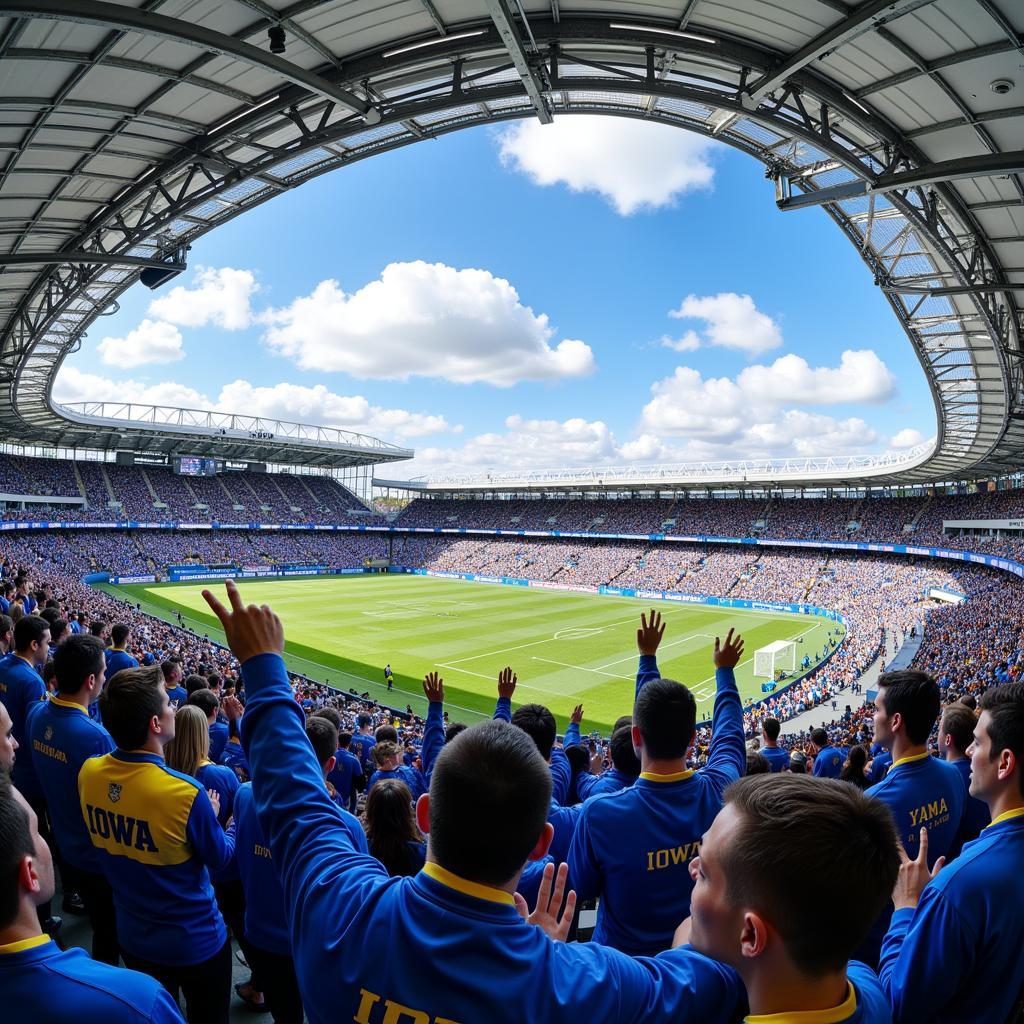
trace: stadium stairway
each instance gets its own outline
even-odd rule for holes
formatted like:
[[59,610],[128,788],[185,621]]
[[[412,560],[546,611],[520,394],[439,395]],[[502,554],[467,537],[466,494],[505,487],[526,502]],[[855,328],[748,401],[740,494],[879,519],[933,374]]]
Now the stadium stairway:
[[806,732],[814,728],[827,725],[841,715],[847,704],[855,709],[868,701],[868,692],[876,690],[876,682],[884,667],[897,657],[907,638],[886,633],[886,651],[880,654],[861,676],[858,681],[862,686],[862,693],[854,695],[850,687],[837,691],[833,698],[837,706],[836,710],[832,709],[831,700],[825,701],[813,708],[782,723],[780,735],[784,737]]
[[103,463],[99,463],[100,473],[110,502],[117,502],[117,498],[114,491],[110,478]]

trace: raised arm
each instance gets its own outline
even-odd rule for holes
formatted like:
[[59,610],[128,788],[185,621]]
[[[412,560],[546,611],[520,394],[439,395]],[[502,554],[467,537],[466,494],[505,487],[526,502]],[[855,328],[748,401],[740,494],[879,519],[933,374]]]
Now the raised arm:
[[956,908],[936,885],[928,885],[942,869],[945,858],[939,858],[932,869],[928,869],[928,832],[921,828],[917,857],[912,860],[901,846],[901,868],[893,894],[894,912],[882,945],[878,974],[891,1006],[894,1024],[909,1024],[913,1021],[934,1019],[969,982],[982,938],[966,926]]
[[713,780],[720,796],[728,784],[744,775],[746,768],[746,754],[741,703],[733,670],[742,658],[744,647],[743,637],[730,629],[724,644],[716,637],[713,653],[716,683],[716,693],[712,723],[712,736],[707,764],[701,773]]
[[638,694],[643,686],[652,679],[661,678],[655,656],[666,629],[659,611],[652,609],[649,617],[642,613],[641,618],[641,626],[637,631],[637,643],[640,656],[636,680],[636,694]]
[[563,748],[571,746],[581,744],[581,723],[583,715],[583,705],[581,704],[575,707],[572,713],[569,724],[566,729],[564,736]]
[[422,773],[425,779],[429,780],[434,762],[444,745],[445,739],[443,716],[443,707],[444,695],[443,680],[435,671],[426,675],[423,682],[424,693],[428,701],[428,711],[425,722],[421,749]]
[[498,696],[494,713],[492,719],[511,722],[511,700],[517,684],[517,677],[509,666],[499,672],[498,681]]
[[[318,932],[317,943],[331,942],[347,927],[345,908],[357,908],[369,889],[388,880],[386,871],[375,859],[356,853],[336,806],[329,796],[305,730],[302,710],[293,698],[282,656],[284,635],[280,619],[266,606],[244,606],[234,582],[226,583],[230,612],[207,590],[203,596],[221,622],[230,647],[241,664],[248,700],[241,726],[242,739],[253,775],[253,795],[259,821],[270,845],[272,857],[279,869],[294,942],[302,944],[304,935]],[[316,929],[307,926],[316,920]]]

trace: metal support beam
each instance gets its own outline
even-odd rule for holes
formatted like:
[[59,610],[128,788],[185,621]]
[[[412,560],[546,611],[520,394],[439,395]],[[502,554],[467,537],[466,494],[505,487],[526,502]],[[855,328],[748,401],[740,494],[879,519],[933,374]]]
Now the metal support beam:
[[955,286],[946,286],[931,288],[918,286],[896,285],[884,285],[881,291],[890,294],[920,295],[935,298],[940,297],[985,294],[1024,290],[1024,282],[1017,284],[1007,283],[1001,284],[987,283],[975,285]]
[[186,263],[168,262],[157,257],[144,257],[81,251],[41,253],[28,252],[9,254],[0,254],[0,267],[59,265],[103,265],[145,268],[149,267],[182,271],[186,269]]
[[808,65],[861,35],[934,1],[930,0],[869,0],[849,15],[811,40],[772,71],[751,84],[747,92],[751,101],[755,106],[769,94],[784,84],[788,79]]
[[787,195],[788,181],[779,183],[783,192],[776,201],[782,211],[829,204],[866,196],[870,194],[922,187],[931,184],[967,178],[1014,174],[1024,171],[1024,150],[1010,152],[978,155],[923,165],[911,170],[881,175],[873,181],[861,180],[841,184],[797,195]]
[[500,36],[526,89],[528,95],[540,121],[545,124],[552,124],[553,118],[543,93],[544,85],[530,61],[507,0],[486,0],[489,13]]
[[209,52],[228,57],[261,70],[273,73],[285,81],[298,86],[364,115],[370,110],[369,104],[345,89],[276,55],[230,36],[187,21],[100,0],[0,0],[0,16],[14,16],[92,25],[165,38]]
[[699,0],[685,0],[677,28],[681,31],[685,30],[691,19],[698,4]]

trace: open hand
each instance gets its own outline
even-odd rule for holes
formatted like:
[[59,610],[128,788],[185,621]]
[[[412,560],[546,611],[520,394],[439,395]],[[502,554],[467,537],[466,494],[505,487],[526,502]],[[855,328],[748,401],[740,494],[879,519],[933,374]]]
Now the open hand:
[[430,672],[424,677],[423,684],[424,693],[429,703],[443,703],[444,697],[443,679],[439,676],[437,672]]
[[738,633],[733,637],[733,629],[729,629],[724,645],[719,637],[715,638],[713,657],[715,668],[735,668],[741,659],[744,649],[743,637]]
[[655,655],[665,632],[665,625],[662,620],[661,614],[657,610],[651,609],[649,618],[642,612],[641,619],[641,628],[637,630],[637,644],[640,655]]
[[212,592],[204,589],[202,595],[211,609],[221,622],[230,648],[235,657],[242,663],[255,656],[266,653],[282,654],[284,649],[284,631],[280,619],[267,605],[259,606],[254,605],[244,606],[238,589],[233,580],[228,579],[225,584],[231,609],[230,613]]
[[579,725],[582,721],[584,709],[582,704],[575,707],[572,713],[570,721],[573,724]]
[[901,843],[899,849],[901,864],[896,884],[893,891],[893,902],[896,909],[916,908],[924,888],[939,872],[945,863],[945,857],[939,857],[930,871],[927,865],[928,831],[923,826],[920,831],[918,857],[911,859]]
[[513,672],[512,667],[507,667],[499,672],[498,681],[498,697],[511,699],[515,691],[517,683],[517,677]]
[[[576,899],[575,890],[571,890],[565,895],[565,887],[568,870],[568,865],[564,863],[560,864],[556,875],[554,864],[549,863],[544,870],[541,884],[539,888],[536,908],[530,914],[525,899],[517,892],[513,894],[517,911],[525,922],[541,927],[552,940],[565,942],[575,913]],[[562,906],[563,894],[565,898],[565,905],[560,917],[558,911]]]

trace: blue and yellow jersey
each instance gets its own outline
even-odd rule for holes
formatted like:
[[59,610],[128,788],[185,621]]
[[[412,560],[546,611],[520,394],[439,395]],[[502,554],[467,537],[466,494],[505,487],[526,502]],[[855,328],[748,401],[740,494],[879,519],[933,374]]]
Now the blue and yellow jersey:
[[219,759],[219,763],[232,769],[241,782],[249,781],[250,775],[248,761],[240,741],[229,739]]
[[[560,805],[565,805],[568,799],[572,775],[572,769],[563,748],[553,747],[549,763],[552,779],[552,798]],[[498,697],[492,719],[511,723],[512,718],[511,699],[506,697]],[[578,725],[576,729],[578,743]]]
[[892,765],[893,758],[891,752],[881,748],[872,758],[871,768],[868,778],[872,785],[879,783],[885,778]]
[[790,754],[788,751],[778,747],[763,746],[759,751],[769,763],[771,773],[780,773],[785,771],[788,767],[790,763]]
[[115,745],[106,729],[90,717],[82,706],[57,696],[32,708],[28,722],[28,746],[18,755],[34,759],[35,771],[46,800],[53,831],[60,852],[67,861],[82,871],[99,872],[95,850],[83,819],[77,786],[79,771],[87,759],[111,752]]
[[744,989],[735,972],[684,948],[639,961],[597,944],[558,944],[519,917],[510,894],[457,877],[431,863],[415,877],[389,878],[379,862],[356,851],[327,794],[305,733],[302,713],[293,700],[282,658],[266,653],[245,661],[242,668],[249,700],[241,728],[253,772],[253,799],[280,874],[303,1005],[311,1024],[336,1024],[340,1020],[377,1024],[384,1020],[503,1024],[561,1024],[573,1018],[635,1024],[731,1024],[743,1015]]
[[376,743],[374,736],[368,734],[356,733],[351,740],[350,749],[354,756],[359,760],[362,771],[364,775],[372,774],[373,763],[372,750]]
[[591,797],[615,793],[632,786],[636,780],[635,776],[628,775],[613,767],[599,775],[594,775],[587,773],[580,774],[576,779],[576,789],[577,795],[582,802]]
[[[256,815],[251,782],[238,788],[234,803],[235,813],[228,832],[234,838],[234,855],[246,898],[245,925],[247,939],[259,948],[279,955],[290,956],[292,951],[284,911],[284,896],[268,845]],[[368,851],[365,833],[358,818],[339,807],[340,818],[355,849],[365,855]]]
[[217,720],[209,726],[210,745],[209,756],[214,763],[218,763],[228,741],[230,737],[229,726],[225,721]]
[[188,696],[187,690],[183,687],[179,685],[167,690],[169,705],[172,709],[176,709],[186,704]]
[[351,804],[354,793],[354,782],[356,778],[362,777],[362,770],[359,760],[349,750],[339,748],[335,755],[335,766],[327,776],[327,780],[335,789],[346,808]]
[[[568,855],[570,877],[581,901],[601,896],[594,940],[633,955],[652,955],[670,947],[676,926],[688,916],[693,884],[687,865],[698,852],[701,839],[722,807],[723,790],[745,772],[746,757],[740,698],[731,668],[716,671],[716,693],[712,738],[707,765],[699,771],[685,770],[673,775],[642,774],[632,787],[613,794],[590,799],[583,806]],[[638,689],[658,672],[654,656],[643,656]]]
[[818,1010],[774,1013],[769,1015],[749,1015],[744,1018],[744,1024],[892,1024],[892,1017],[887,999],[876,976],[866,965],[852,960],[847,966],[847,996],[842,1004],[830,1010]]
[[218,818],[223,828],[227,826],[232,814],[235,795],[240,785],[239,779],[230,767],[215,764],[211,761],[204,761],[197,770],[196,777],[205,789],[216,791],[220,799],[220,808]]
[[1009,1020],[1010,1010],[1024,989],[1024,871],[1024,807],[999,816],[925,887],[917,908],[896,910],[883,943],[879,972],[897,1024],[924,1021],[934,1024],[988,1024]]
[[33,666],[12,652],[0,658],[0,700],[6,707],[12,721],[12,733],[22,750],[16,757],[11,777],[13,783],[26,798],[33,800],[40,798],[42,793],[35,771],[27,729],[27,716],[34,705],[46,699],[47,691],[42,678]]
[[969,794],[971,774],[970,759],[964,758],[950,762],[959,772],[963,780],[965,789],[965,805],[961,825],[947,858],[951,860],[958,856],[965,844],[978,837],[991,820],[989,809],[986,803]]
[[226,939],[226,929],[214,899],[208,871],[221,871],[232,859],[232,846],[218,821],[201,782],[167,767],[161,757],[144,751],[117,751],[86,761],[79,774],[78,788],[82,812],[101,868],[113,888],[119,940],[127,952],[155,963],[182,966],[204,962],[220,950]]
[[831,746],[820,749],[815,759],[813,767],[813,776],[836,779],[840,777],[846,754],[844,750]]
[[371,775],[367,788],[367,794],[377,782],[386,779],[396,779],[403,782],[408,786],[414,800],[427,791],[427,784],[421,773],[417,769],[404,765],[399,765],[395,770],[378,770]]
[[146,975],[92,960],[81,948],[74,947],[61,951],[49,936],[42,935],[0,947],[0,986],[5,1024],[78,1024],[101,1021],[105,1024],[183,1024],[181,1013],[168,992],[154,979]]
[[[900,841],[910,857],[915,858],[918,852],[920,828],[928,828],[928,863],[931,868],[938,858],[949,854],[961,826],[966,796],[961,775],[953,765],[924,753],[902,758],[894,762],[884,780],[866,790],[866,794],[886,804],[892,812]],[[889,926],[892,910],[891,902],[859,948],[857,957],[872,966],[877,964],[882,941]]]
[[555,831],[549,849],[549,853],[557,863],[567,862],[572,841],[582,810],[583,804],[564,806],[560,804],[552,797],[549,810],[548,821]]
[[106,665],[106,678],[110,679],[120,670],[138,667],[139,663],[135,658],[123,650],[116,650],[112,648],[105,651]]

